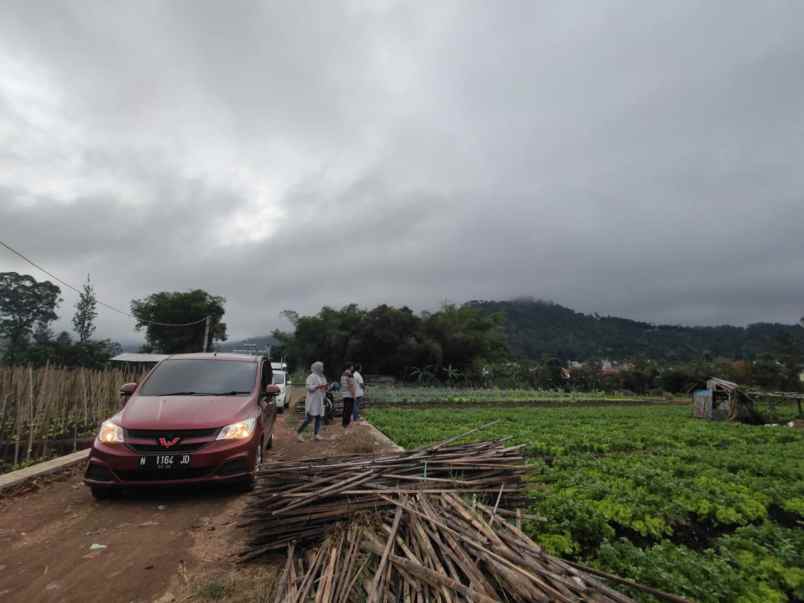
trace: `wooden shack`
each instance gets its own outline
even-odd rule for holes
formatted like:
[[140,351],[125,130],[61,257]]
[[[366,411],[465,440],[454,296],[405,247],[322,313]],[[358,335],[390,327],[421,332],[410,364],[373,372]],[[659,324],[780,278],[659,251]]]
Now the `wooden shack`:
[[755,422],[757,418],[754,399],[736,383],[713,377],[704,382],[699,383],[692,390],[692,404],[693,416],[713,420],[735,420],[747,422]]

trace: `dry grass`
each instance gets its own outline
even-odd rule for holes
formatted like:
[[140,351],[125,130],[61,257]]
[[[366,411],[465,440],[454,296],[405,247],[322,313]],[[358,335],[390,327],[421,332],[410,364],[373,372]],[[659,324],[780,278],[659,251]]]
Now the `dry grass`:
[[345,453],[371,453],[378,452],[381,448],[370,432],[353,430],[348,437],[343,445],[343,449]]
[[278,572],[274,566],[238,566],[230,571],[206,576],[202,582],[193,588],[195,589],[183,598],[179,595],[178,600],[195,601],[220,601],[226,603],[269,603],[273,601],[272,594],[275,588]]

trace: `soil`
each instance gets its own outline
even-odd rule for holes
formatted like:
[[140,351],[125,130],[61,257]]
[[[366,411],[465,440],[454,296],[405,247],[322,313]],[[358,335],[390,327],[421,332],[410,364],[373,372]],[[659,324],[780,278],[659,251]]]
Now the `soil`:
[[[230,601],[265,601],[281,557],[243,566],[236,563],[248,532],[235,526],[248,497],[225,488],[186,488],[170,490],[130,492],[118,500],[96,502],[81,481],[81,466],[56,479],[0,500],[0,601],[29,602],[88,602],[95,601],[154,602],[219,600]],[[311,427],[307,430],[305,443],[296,442],[294,427],[299,423],[293,412],[287,412],[276,419],[273,448],[266,454],[265,463],[313,456],[381,452],[389,446],[370,425],[352,425],[346,433],[338,421],[322,430],[325,441],[311,441]]]

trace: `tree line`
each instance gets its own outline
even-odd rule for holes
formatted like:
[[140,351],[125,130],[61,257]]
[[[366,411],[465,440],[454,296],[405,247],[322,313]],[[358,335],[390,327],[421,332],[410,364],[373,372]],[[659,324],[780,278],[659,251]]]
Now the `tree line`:
[[525,298],[511,301],[471,301],[469,306],[490,314],[504,314],[506,340],[513,356],[538,361],[545,354],[554,355],[563,361],[612,360],[632,360],[636,358],[647,358],[670,363],[684,363],[721,358],[753,361],[765,354],[778,354],[781,338],[789,338],[800,353],[804,353],[804,328],[795,324],[757,323],[742,327],[727,325],[707,327],[694,327],[654,324],[611,316],[581,313],[552,302]]
[[[314,360],[322,360],[333,378],[347,361],[362,362],[364,373],[390,375],[405,381],[503,387],[560,388],[578,390],[624,390],[642,393],[657,390],[678,392],[711,375],[770,389],[799,390],[804,328],[786,325],[752,325],[748,327],[663,327],[618,318],[584,315],[550,302],[519,300],[508,302],[469,302],[461,305],[445,304],[435,312],[420,312],[384,304],[368,310],[353,303],[338,309],[325,306],[316,314],[304,316],[292,311],[284,311],[294,330],[272,332],[279,345],[273,352],[274,358],[285,357],[291,366],[304,371]],[[82,288],[72,317],[73,331],[55,334],[52,327],[62,300],[60,287],[49,281],[38,281],[28,274],[0,273],[0,335],[3,363],[98,368],[106,366],[110,358],[122,350],[111,340],[94,338],[98,302],[89,276]],[[196,352],[215,343],[226,340],[225,298],[198,289],[184,292],[158,292],[130,302],[136,330],[145,330],[145,343],[140,351],[170,354]],[[603,370],[602,359],[620,360],[618,370]],[[571,365],[571,360],[583,360],[582,365]]]
[[283,313],[294,326],[293,332],[277,330],[272,334],[280,343],[277,353],[285,356],[292,366],[304,371],[315,360],[323,361],[328,374],[337,375],[347,361],[361,361],[365,373],[391,375],[403,379],[455,379],[459,375],[474,376],[481,373],[485,364],[508,356],[502,325],[502,315],[484,313],[466,305],[445,304],[438,311],[416,313],[408,307],[395,307],[384,304],[369,310],[351,304],[339,309],[324,306],[316,315],[302,316],[290,310]]
[[[56,335],[52,326],[58,318],[57,310],[62,301],[61,290],[57,285],[47,280],[38,281],[31,275],[4,271],[0,276],[0,346],[3,364],[43,366],[47,364],[65,367],[104,368],[110,359],[123,350],[119,344],[108,339],[94,339],[98,302],[94,288],[89,277],[81,289],[72,319],[73,333],[62,331]],[[135,330],[145,330],[145,344],[141,351],[170,354],[202,351],[205,333],[208,347],[211,351],[213,342],[226,340],[226,324],[222,321],[225,299],[199,289],[186,292],[159,292],[131,302],[131,314],[136,319]],[[203,322],[208,316],[209,320],[208,330]],[[194,324],[176,327],[188,323]]]
[[[679,393],[714,375],[742,384],[777,390],[799,391],[802,351],[800,327],[778,331],[749,359],[729,355],[715,356],[706,348],[689,355],[665,351],[661,357],[651,357],[645,349],[634,348],[613,357],[620,359],[614,368],[606,368],[602,360],[609,357],[605,354],[572,365],[560,349],[549,349],[534,357],[523,354],[512,334],[519,330],[528,331],[528,322],[521,313],[512,319],[506,302],[469,302],[462,305],[446,304],[436,312],[416,313],[409,308],[381,305],[369,310],[351,304],[339,309],[324,307],[315,315],[302,316],[292,310],[283,313],[294,327],[292,331],[274,331],[273,336],[280,342],[276,355],[284,355],[293,369],[304,370],[315,360],[323,360],[328,374],[337,375],[346,361],[360,361],[366,374],[390,375],[404,381],[433,384],[560,389],[579,391],[624,391],[642,394],[664,391]],[[552,304],[529,302],[509,302],[519,307],[524,303],[533,312],[573,312]]]
[[51,325],[58,317],[56,310],[62,300],[60,287],[49,281],[38,281],[30,275],[4,271],[0,276],[0,337],[3,341],[3,362],[8,365],[27,364],[38,366],[49,364],[68,367],[80,366],[92,368],[101,368],[107,363],[108,359],[120,351],[120,345],[108,339],[93,339],[97,314],[97,303],[94,288],[89,277],[81,290],[72,320],[74,336],[65,330],[56,335]]
[[482,378],[468,384],[506,388],[530,388],[546,390],[563,390],[569,392],[617,392],[659,396],[666,392],[681,394],[713,377],[719,377],[739,384],[769,391],[799,392],[802,385],[799,378],[801,357],[796,354],[775,356],[770,354],[763,355],[752,361],[720,359],[672,363],[647,359],[638,359],[626,362],[613,369],[604,367],[600,361],[588,361],[579,366],[569,368],[556,357],[548,354],[539,360],[516,359],[487,365]]

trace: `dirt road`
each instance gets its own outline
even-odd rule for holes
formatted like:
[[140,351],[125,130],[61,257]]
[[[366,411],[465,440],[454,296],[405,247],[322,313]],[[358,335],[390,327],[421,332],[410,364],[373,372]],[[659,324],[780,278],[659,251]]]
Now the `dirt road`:
[[[81,481],[80,467],[73,474],[32,493],[0,500],[0,601],[42,602],[136,602],[202,600],[259,601],[265,593],[275,570],[271,563],[244,567],[235,565],[236,555],[246,534],[234,525],[248,497],[219,489],[186,489],[171,492],[134,494],[120,500],[96,502]],[[326,441],[297,443],[294,439],[292,412],[279,416],[275,429],[274,447],[265,462],[321,455],[377,451],[385,448],[369,426],[353,426],[347,435],[338,424],[325,428]]]

